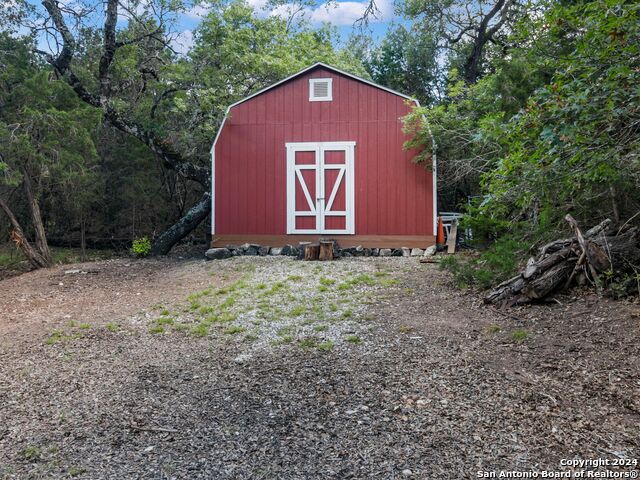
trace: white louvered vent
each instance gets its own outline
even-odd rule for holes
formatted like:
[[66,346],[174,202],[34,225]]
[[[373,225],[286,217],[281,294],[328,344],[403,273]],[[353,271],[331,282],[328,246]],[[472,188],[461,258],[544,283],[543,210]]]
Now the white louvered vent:
[[315,79],[309,79],[309,101],[332,101],[332,78],[317,78]]

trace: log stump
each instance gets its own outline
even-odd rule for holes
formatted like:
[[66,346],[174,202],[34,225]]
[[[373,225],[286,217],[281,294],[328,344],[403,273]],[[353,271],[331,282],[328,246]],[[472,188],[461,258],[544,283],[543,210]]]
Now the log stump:
[[317,260],[319,259],[320,249],[320,244],[315,243],[317,244],[309,244],[305,246],[304,251],[304,260]]
[[311,244],[311,242],[299,242],[298,249],[297,260],[301,260],[305,258],[305,251],[307,246]]
[[334,260],[334,242],[329,240],[330,241],[320,241],[319,260],[323,261]]

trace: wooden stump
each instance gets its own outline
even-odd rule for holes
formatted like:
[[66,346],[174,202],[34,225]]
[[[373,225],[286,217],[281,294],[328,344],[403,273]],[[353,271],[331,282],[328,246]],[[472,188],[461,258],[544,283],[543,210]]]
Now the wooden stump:
[[318,260],[319,258],[320,249],[320,245],[318,244],[310,244],[305,246],[304,253],[304,260]]
[[319,260],[323,261],[332,260],[334,259],[334,241],[320,241],[319,249],[320,247],[319,256]]
[[306,247],[312,243],[310,242],[299,242],[298,249],[297,259],[301,260],[305,259],[305,255]]

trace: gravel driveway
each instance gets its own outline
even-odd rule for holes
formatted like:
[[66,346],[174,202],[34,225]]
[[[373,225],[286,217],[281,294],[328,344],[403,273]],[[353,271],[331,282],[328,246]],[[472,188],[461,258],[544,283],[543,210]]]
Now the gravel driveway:
[[611,301],[580,293],[560,298],[558,303],[501,312],[481,305],[475,295],[455,290],[446,273],[410,258],[356,258],[330,262],[301,262],[286,258],[241,257],[215,262],[176,259],[103,261],[35,272],[0,282],[0,479],[59,478],[114,479],[476,479],[478,471],[520,470],[559,470],[561,458],[640,458],[640,310],[637,304]]

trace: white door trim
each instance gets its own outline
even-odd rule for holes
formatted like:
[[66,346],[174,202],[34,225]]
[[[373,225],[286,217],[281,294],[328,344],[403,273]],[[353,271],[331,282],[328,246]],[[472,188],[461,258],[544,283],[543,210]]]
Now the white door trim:
[[[356,142],[352,141],[344,141],[340,142],[289,142],[285,144],[287,152],[287,234],[355,234],[355,228],[354,153]],[[303,180],[301,170],[314,169],[316,173],[316,198],[314,203]],[[300,183],[306,198],[309,203],[310,211],[295,211],[296,178]],[[335,169],[340,170],[333,189],[329,192],[330,198],[325,200],[325,176],[323,172],[328,169]],[[345,151],[345,164],[325,164],[325,155],[326,151]],[[335,211],[331,209],[341,183],[344,183],[346,207],[344,211]],[[316,229],[296,229],[296,218],[302,216],[316,216]],[[325,218],[331,216],[345,216],[345,229],[325,229]],[[295,164],[295,152],[315,152],[315,163],[298,165]]]

